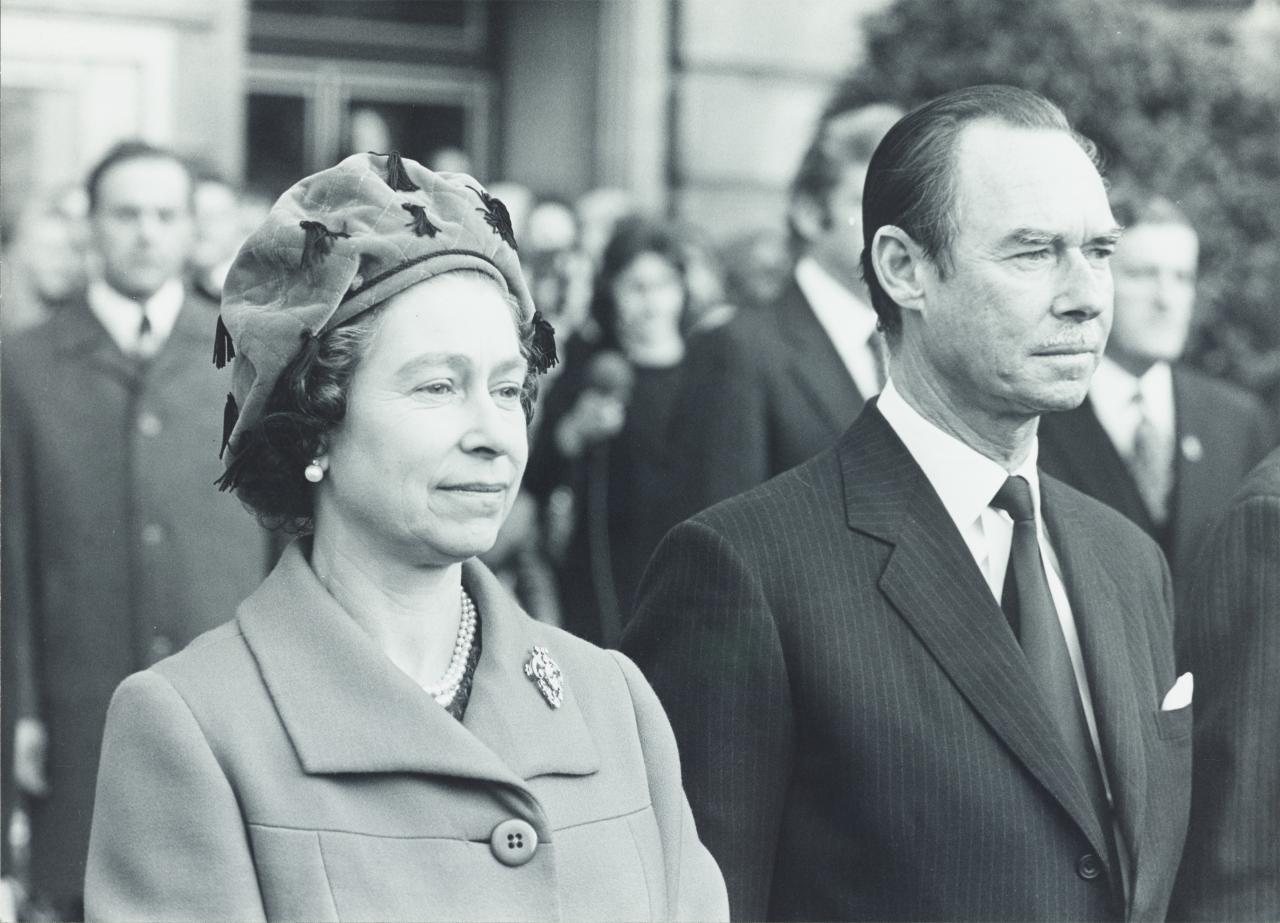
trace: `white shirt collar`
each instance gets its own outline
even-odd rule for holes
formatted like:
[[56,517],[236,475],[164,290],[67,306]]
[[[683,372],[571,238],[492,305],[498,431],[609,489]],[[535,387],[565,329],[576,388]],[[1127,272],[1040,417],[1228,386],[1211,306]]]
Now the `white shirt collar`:
[[794,270],[796,282],[864,398],[874,395],[880,389],[876,357],[869,351],[868,342],[876,330],[877,318],[875,310],[836,279],[813,258],[806,255],[798,261]]
[[948,513],[968,542],[974,523],[978,521],[1007,477],[1017,475],[1024,477],[1031,487],[1037,518],[1040,512],[1040,496],[1037,472],[1038,443],[1034,442],[1026,460],[1011,472],[929,421],[905,401],[890,379],[878,399],[877,408],[897,434],[921,468],[937,493]]
[[1169,440],[1174,432],[1174,403],[1171,365],[1164,362],[1156,363],[1140,377],[1135,376],[1104,355],[1090,383],[1089,399],[1102,426],[1120,454],[1127,458],[1132,452],[1135,432],[1139,422],[1139,409],[1134,400],[1135,394],[1141,393],[1143,406],[1149,420],[1159,434]]
[[88,306],[121,350],[128,355],[152,356],[167,340],[172,331],[185,299],[185,290],[182,279],[170,279],[145,302],[145,309],[151,325],[151,332],[144,342],[139,342],[139,328],[141,320],[140,303],[117,291],[99,277],[91,282],[88,289]]

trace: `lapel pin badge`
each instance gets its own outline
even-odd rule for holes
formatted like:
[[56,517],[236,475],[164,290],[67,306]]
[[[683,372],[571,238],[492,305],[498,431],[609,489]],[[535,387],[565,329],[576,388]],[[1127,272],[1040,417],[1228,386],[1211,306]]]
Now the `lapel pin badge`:
[[535,683],[539,691],[552,709],[560,708],[563,700],[563,676],[560,668],[550,655],[546,647],[536,646],[532,648],[529,659],[524,666],[524,674]]
[[1203,456],[1203,446],[1201,440],[1196,436],[1192,434],[1188,434],[1181,439],[1181,450],[1184,457],[1191,462],[1199,462]]

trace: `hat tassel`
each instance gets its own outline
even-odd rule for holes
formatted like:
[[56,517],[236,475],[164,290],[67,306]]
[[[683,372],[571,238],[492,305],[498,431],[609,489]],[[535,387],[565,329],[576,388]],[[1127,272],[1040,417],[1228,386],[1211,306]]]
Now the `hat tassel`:
[[221,447],[218,458],[222,458],[230,441],[231,436],[239,417],[238,407],[232,394],[228,393],[224,407],[223,420],[223,431]]
[[541,374],[558,364],[558,356],[554,328],[540,311],[535,311],[532,321],[533,328],[531,358],[531,363],[536,373]]
[[392,150],[387,156],[387,183],[393,190],[406,192],[411,191],[419,191],[420,187],[412,182],[405,171],[400,152]]
[[340,238],[350,238],[350,233],[329,230],[325,225],[317,221],[305,220],[298,223],[306,233],[300,265],[304,268],[314,266],[316,262],[325,257],[331,252],[334,240]]
[[417,236],[424,236],[433,237],[440,232],[440,228],[434,225],[430,220],[424,207],[420,205],[406,202],[402,204],[402,208],[412,216],[409,225]]
[[223,369],[236,355],[234,345],[229,332],[220,314],[217,319],[215,331],[215,340],[213,356],[213,362],[216,368]]

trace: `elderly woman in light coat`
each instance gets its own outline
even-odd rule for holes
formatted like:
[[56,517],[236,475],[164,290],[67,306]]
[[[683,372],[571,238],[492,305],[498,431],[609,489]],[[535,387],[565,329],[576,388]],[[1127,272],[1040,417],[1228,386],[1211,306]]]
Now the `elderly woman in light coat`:
[[87,914],[101,919],[450,919],[724,919],[728,907],[722,877],[697,835],[681,785],[676,747],[664,713],[632,663],[528,618],[476,557],[491,546],[516,494],[527,456],[526,427],[535,376],[556,360],[551,330],[530,304],[505,208],[469,176],[433,173],[405,158],[369,154],[305,179],[284,195],[232,265],[217,331],[215,362],[236,361],[224,416],[227,469],[221,482],[267,521],[300,531],[272,574],[225,625],[120,686],[111,706],[101,762],[86,885]]

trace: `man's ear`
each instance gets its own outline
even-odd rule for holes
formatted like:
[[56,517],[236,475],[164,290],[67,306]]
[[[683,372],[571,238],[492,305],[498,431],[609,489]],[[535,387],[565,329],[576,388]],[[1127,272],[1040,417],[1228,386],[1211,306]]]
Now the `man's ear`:
[[821,204],[811,196],[806,194],[798,194],[792,198],[789,207],[789,216],[795,229],[808,243],[812,243],[826,231],[829,222],[826,211]]
[[907,232],[894,225],[884,225],[877,230],[871,244],[871,261],[879,283],[889,297],[906,310],[923,310],[925,293],[924,276],[927,266],[927,259],[923,250]]

